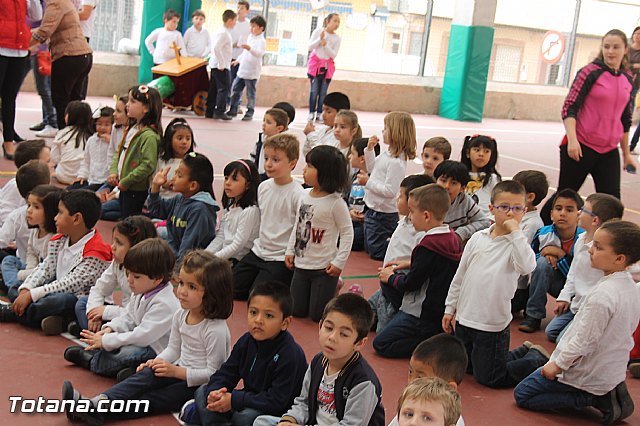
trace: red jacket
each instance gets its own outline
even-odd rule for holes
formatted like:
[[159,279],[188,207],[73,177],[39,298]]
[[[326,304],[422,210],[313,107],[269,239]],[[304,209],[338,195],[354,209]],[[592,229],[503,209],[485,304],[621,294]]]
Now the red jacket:
[[26,21],[26,1],[22,0],[0,0],[0,7],[3,17],[0,27],[0,47],[12,49],[24,50],[28,50],[31,37],[31,33]]

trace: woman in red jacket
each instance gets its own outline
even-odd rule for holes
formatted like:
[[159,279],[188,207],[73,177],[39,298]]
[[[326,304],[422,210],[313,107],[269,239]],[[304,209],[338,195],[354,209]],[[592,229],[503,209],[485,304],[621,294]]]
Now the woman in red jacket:
[[0,25],[0,96],[2,100],[3,150],[4,158],[13,160],[14,142],[16,138],[14,126],[15,122],[15,101],[26,69],[29,53],[30,30],[26,22],[27,13],[31,19],[39,19],[43,16],[40,2],[36,0],[0,0],[0,10],[2,10],[2,25]]
[[[617,146],[622,147],[623,167],[633,170],[637,167],[630,154],[629,145],[629,133],[632,112],[630,98],[632,87],[632,78],[627,72],[627,38],[623,31],[612,29],[602,38],[601,51],[595,60],[578,71],[563,105],[562,114],[566,135],[560,146],[560,167],[558,191],[568,188],[578,191],[590,173],[594,181],[596,192],[605,193],[620,198],[620,154]],[[551,203],[547,202],[540,215],[548,222]]]

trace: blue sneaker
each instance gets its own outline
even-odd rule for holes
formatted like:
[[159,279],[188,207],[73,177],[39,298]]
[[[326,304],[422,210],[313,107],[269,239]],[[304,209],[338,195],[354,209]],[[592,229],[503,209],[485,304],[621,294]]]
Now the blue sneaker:
[[187,424],[201,424],[201,422],[195,401],[195,399],[191,399],[183,404],[178,417],[181,421]]

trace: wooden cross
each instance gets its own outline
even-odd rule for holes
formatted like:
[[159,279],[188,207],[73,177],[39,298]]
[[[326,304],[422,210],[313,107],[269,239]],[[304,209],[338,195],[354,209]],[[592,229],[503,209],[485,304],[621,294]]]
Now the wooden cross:
[[170,49],[174,50],[178,64],[181,65],[181,63],[180,56],[181,58],[180,52],[181,48],[176,45],[175,40],[170,47]]

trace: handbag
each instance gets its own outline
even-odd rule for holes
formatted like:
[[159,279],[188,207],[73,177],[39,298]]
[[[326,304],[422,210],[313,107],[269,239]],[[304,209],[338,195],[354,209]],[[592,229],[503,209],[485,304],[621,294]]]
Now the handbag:
[[49,51],[40,51],[36,53],[37,57],[37,66],[39,74],[45,76],[51,76],[51,55]]

